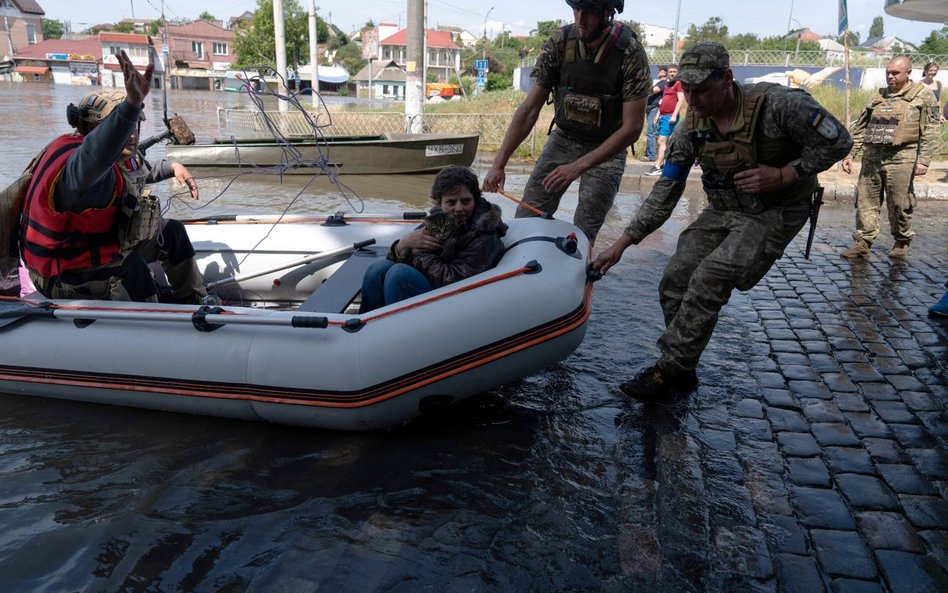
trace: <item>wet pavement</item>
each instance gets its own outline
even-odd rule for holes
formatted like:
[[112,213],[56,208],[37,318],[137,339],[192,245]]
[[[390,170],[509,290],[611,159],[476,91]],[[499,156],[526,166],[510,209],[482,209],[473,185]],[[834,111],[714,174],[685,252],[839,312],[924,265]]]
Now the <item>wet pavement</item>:
[[[833,204],[823,210],[811,261],[802,258],[803,232],[762,282],[748,293],[734,293],[697,371],[702,384],[688,400],[666,407],[634,406],[621,421],[642,437],[642,455],[650,456],[654,474],[632,478],[618,489],[630,509],[619,538],[627,548],[623,568],[642,582],[659,583],[668,590],[897,593],[948,592],[948,320],[928,317],[927,308],[941,297],[948,274],[948,202],[924,202],[916,211],[917,238],[908,261],[894,262],[886,256],[892,242],[884,230],[868,261],[849,262],[838,255],[848,245],[855,214],[850,204]],[[652,281],[662,272],[654,256],[635,254],[629,272]],[[609,298],[609,275],[599,285],[598,298]],[[637,250],[649,250],[649,238]]]
[[[927,308],[943,294],[948,272],[948,201],[920,191],[911,256],[901,263],[885,257],[893,239],[884,231],[867,262],[847,262],[837,255],[851,243],[853,176],[833,171],[820,178],[828,190],[811,260],[803,260],[804,232],[756,288],[731,296],[698,369],[700,384],[695,394],[673,406],[647,407],[623,397],[617,386],[657,357],[655,342],[663,327],[656,287],[681,231],[704,207],[697,178],[667,224],[632,250],[596,285],[592,315],[583,345],[562,363],[408,426],[374,433],[337,433],[1,394],[0,403],[0,567],[4,593],[51,591],[512,591],[896,593],[948,592],[948,322],[927,317]],[[334,187],[249,174],[233,182],[202,176],[202,214],[280,210],[303,189],[297,207],[325,211],[345,207]],[[6,122],[4,152],[14,165],[3,174],[14,175],[51,136],[62,131],[61,115],[75,91],[0,84],[0,103],[27,110],[23,118],[49,124],[41,130]],[[350,181],[370,212],[423,208],[431,177],[418,176]],[[630,162],[618,200],[600,236],[600,249],[619,234],[655,178],[642,175],[647,165]],[[208,93],[170,92],[176,112],[209,114],[205,126],[216,122]],[[570,218],[576,202],[575,189],[564,199],[559,217]],[[518,196],[526,179],[509,170],[510,192]],[[160,121],[160,101],[154,99],[146,126]],[[179,215],[196,214],[177,203]],[[142,355],[154,355],[145,339]],[[514,205],[501,202],[507,217]]]

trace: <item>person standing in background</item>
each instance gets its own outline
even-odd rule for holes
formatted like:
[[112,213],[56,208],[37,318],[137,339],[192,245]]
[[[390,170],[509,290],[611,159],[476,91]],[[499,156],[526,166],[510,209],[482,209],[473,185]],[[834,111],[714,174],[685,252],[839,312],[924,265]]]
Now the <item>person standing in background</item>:
[[659,106],[663,92],[667,83],[667,68],[663,67],[659,67],[657,74],[657,79],[653,82],[652,93],[648,96],[646,106],[646,147],[644,156],[642,160],[645,162],[655,162],[657,154],[657,126],[658,122],[657,118]]
[[655,121],[657,126],[658,142],[657,155],[655,166],[646,174],[651,175],[659,175],[664,164],[667,143],[679,120],[680,112],[685,105],[685,98],[680,83],[676,79],[678,72],[678,66],[673,64],[667,67],[668,79],[661,98]]

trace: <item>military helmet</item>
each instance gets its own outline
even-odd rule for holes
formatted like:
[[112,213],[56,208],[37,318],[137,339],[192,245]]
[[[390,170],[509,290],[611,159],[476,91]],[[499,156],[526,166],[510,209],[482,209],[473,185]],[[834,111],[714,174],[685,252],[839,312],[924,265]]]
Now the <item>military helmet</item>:
[[624,0],[566,0],[567,4],[574,9],[602,10],[604,11],[614,7],[617,13],[622,13],[624,8]]
[[[109,115],[125,98],[126,94],[120,90],[112,89],[101,89],[87,94],[80,100],[78,106],[70,104],[67,110],[67,119],[69,124],[76,128],[82,133],[87,133]],[[144,113],[140,113],[139,120],[145,120]]]

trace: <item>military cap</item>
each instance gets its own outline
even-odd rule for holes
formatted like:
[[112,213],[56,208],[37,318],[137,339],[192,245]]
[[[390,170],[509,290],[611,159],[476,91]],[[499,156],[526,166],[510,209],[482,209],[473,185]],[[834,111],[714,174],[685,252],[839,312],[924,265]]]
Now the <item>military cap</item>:
[[729,55],[727,49],[719,43],[708,41],[701,41],[686,49],[679,62],[679,71],[675,80],[689,84],[701,84],[715,69],[724,69],[729,67]]

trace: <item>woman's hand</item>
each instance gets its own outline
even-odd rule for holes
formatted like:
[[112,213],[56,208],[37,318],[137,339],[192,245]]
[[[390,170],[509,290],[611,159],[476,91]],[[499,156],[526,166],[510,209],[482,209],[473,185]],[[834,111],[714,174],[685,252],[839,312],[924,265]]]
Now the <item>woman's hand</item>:
[[427,234],[423,228],[412,231],[403,236],[398,242],[395,247],[398,256],[404,258],[414,251],[436,251],[441,249],[442,243],[441,241]]

